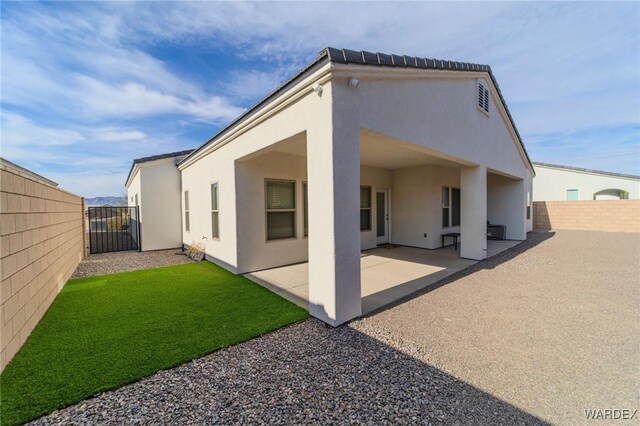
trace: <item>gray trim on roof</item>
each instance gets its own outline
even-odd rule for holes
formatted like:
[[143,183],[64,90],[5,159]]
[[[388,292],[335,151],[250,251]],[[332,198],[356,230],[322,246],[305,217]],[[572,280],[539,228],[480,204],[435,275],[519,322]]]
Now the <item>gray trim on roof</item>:
[[328,57],[325,48],[316,59],[306,66],[293,76],[275,89],[264,98],[252,106],[208,140],[203,144],[197,148],[188,156],[179,162],[178,164],[182,163],[192,156],[196,154],[207,146],[213,141],[239,122],[244,118],[281,93],[291,86],[295,82],[304,74],[316,65],[326,62]]
[[378,53],[326,47],[319,54],[317,58],[268,95],[246,111],[179,162],[180,164],[199,152],[237,123],[289,87],[311,68],[319,64],[327,62],[366,65],[386,67],[396,67],[443,70],[467,72],[487,72],[490,77],[517,137],[520,145],[530,166],[533,170],[533,165],[511,114],[494,75],[491,69],[488,65],[427,58],[423,58],[401,55]]
[[179,157],[188,155],[194,151],[194,149],[185,150],[169,153],[146,157],[142,157],[137,159],[134,159],[127,178],[125,182],[125,186],[129,181],[133,172],[135,165],[147,162],[154,161],[162,159]]
[[133,163],[137,164],[161,159],[178,157],[180,156],[187,155],[194,151],[193,149],[188,149],[190,150],[186,150],[169,153],[134,159]]
[[533,162],[533,165],[536,166],[554,168],[566,170],[594,174],[598,174],[607,176],[624,178],[636,180],[640,180],[640,175],[622,174],[623,173],[610,172],[592,169],[582,168],[571,166],[561,165],[539,162]]
[[34,179],[52,186],[57,187],[59,184],[34,172],[16,164],[4,158],[0,158],[0,163],[16,170],[19,172],[24,174]]

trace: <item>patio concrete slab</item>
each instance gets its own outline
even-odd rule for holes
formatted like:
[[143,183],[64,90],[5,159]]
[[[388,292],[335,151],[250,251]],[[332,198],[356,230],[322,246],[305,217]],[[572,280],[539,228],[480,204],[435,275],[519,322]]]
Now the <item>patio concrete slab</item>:
[[[431,250],[402,246],[388,245],[361,252],[361,280],[362,310],[365,314],[430,285],[454,273],[473,265],[476,261],[460,258],[459,253],[452,246],[435,250]],[[244,274],[246,277],[304,308],[308,309],[309,302],[308,283],[308,262]],[[487,248],[488,257],[495,255],[521,242],[505,240],[503,241],[488,241]]]

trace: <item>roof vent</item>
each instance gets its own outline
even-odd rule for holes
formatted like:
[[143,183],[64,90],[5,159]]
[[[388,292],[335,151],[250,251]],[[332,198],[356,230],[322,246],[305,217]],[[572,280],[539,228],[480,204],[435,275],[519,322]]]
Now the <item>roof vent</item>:
[[478,102],[477,104],[478,108],[488,114],[489,112],[489,91],[483,82],[479,80],[478,83]]

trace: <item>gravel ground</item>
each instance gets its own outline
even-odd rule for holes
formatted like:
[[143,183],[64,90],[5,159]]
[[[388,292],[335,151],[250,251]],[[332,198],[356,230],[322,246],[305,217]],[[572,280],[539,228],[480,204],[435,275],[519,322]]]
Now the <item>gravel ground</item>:
[[553,233],[533,233],[525,243],[447,279],[450,284],[428,289],[422,295],[353,323],[359,330],[489,393],[547,421],[558,424],[576,424],[593,423],[585,417],[584,409],[639,409],[640,361],[640,234],[575,231],[560,231]]
[[272,424],[541,424],[547,422],[566,424],[588,423],[583,409],[637,409],[640,364],[637,357],[640,337],[638,278],[640,274],[640,235],[562,231],[555,233],[533,233],[525,243],[462,272],[395,305],[333,330],[313,319],[218,352],[41,418],[34,424],[173,424],[231,423]]
[[108,253],[94,254],[89,255],[81,262],[71,278],[76,278],[100,275],[166,266],[176,265],[191,262],[187,256],[181,254],[181,249],[173,249],[141,252],[133,251],[125,251]]
[[350,327],[330,328],[312,319],[163,372],[113,392],[104,393],[95,398],[40,419],[34,424],[132,424],[136,423],[159,424],[373,424],[537,424],[539,420],[509,405]]

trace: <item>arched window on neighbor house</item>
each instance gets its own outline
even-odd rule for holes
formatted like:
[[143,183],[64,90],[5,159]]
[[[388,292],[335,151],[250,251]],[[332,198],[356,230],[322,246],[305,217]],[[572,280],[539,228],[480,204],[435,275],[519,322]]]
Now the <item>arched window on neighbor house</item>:
[[619,189],[605,189],[594,193],[593,198],[595,200],[608,200],[625,199],[629,199],[629,192]]

